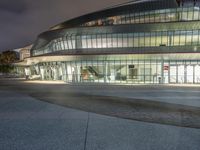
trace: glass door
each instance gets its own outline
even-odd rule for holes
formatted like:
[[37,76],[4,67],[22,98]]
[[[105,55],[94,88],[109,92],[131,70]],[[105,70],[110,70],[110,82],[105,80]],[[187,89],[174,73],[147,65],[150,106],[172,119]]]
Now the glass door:
[[197,65],[193,68],[195,69],[194,74],[195,72],[195,83],[200,83],[200,66],[198,65]]
[[178,68],[178,83],[184,83],[185,79],[185,69],[184,65],[179,65]]
[[194,67],[190,65],[189,66],[188,65],[186,70],[187,72],[187,77],[186,75],[187,81],[187,83],[193,83],[194,79],[193,81],[194,77]]
[[170,83],[176,83],[177,79],[177,66],[170,66]]

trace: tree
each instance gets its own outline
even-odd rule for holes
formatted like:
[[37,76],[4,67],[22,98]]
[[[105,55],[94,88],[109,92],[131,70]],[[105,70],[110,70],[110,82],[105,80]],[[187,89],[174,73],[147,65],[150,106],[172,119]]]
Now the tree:
[[1,58],[1,64],[8,65],[13,63],[17,61],[18,60],[16,52],[12,51],[4,51],[3,53],[2,51]]
[[8,73],[12,71],[13,67],[12,63],[16,62],[18,60],[17,53],[13,51],[5,51],[1,53],[0,56],[0,72],[3,73]]

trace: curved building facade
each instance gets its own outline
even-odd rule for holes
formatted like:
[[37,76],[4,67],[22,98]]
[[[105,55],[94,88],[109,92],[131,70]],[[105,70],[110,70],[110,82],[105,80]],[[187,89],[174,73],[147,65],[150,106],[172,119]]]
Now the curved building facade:
[[148,1],[140,0],[126,3],[93,13],[82,16],[65,22],[55,26],[49,30],[39,35],[31,50],[31,57],[26,60],[26,64],[30,69],[31,75],[39,75],[41,80],[63,80],[67,82],[80,83],[84,82],[107,83],[136,84],[171,84],[169,83],[178,84],[196,84],[200,83],[200,3],[195,0],[185,0],[184,2],[180,0],[152,0]]

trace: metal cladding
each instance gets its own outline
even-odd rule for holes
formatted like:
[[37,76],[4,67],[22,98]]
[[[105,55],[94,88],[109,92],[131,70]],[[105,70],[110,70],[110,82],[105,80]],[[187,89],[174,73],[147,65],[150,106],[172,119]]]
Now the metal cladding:
[[[131,2],[120,5],[115,6],[110,8],[81,16],[67,21],[57,25],[51,28],[50,30],[40,34],[37,39],[33,46],[32,50],[41,48],[50,42],[50,41],[63,35],[65,35],[69,32],[71,34],[75,34],[78,32],[80,35],[83,31],[83,33],[89,29],[87,27],[83,28],[84,27],[80,28],[80,25],[90,21],[95,20],[102,18],[118,15],[122,14],[126,12],[137,12],[160,9],[171,8],[176,8],[178,7],[178,3],[174,0],[152,0],[148,1],[144,0],[139,0],[135,1],[131,1]],[[94,33],[103,32],[108,29],[110,28],[106,26],[104,27],[99,27],[93,28],[91,29]],[[110,31],[115,30],[115,26],[112,26],[110,30]],[[132,26],[128,28],[134,28],[134,25],[130,25]],[[119,27],[121,26],[116,26],[117,29],[121,28]],[[122,29],[124,25],[121,25]]]
[[[177,0],[135,0],[119,5],[72,19],[57,25],[45,32],[40,34],[34,44],[31,50],[31,56],[34,56],[50,54],[58,54],[65,50],[65,54],[81,54],[99,54],[103,53],[110,54],[115,54],[128,53],[132,54],[139,53],[158,53],[160,49],[160,53],[168,53],[175,52],[173,53],[188,52],[199,52],[200,50],[192,41],[190,46],[185,42],[186,46],[171,41],[181,34],[193,34],[198,34],[200,27],[199,7],[198,6],[199,2],[191,0],[189,1]],[[83,43],[84,38],[95,35],[96,40],[98,40],[97,36],[101,33],[101,41],[104,33],[106,37],[111,35],[112,37],[117,36],[128,36],[129,33],[134,34],[132,40],[137,38],[138,35],[150,36],[151,39],[153,34],[157,39],[159,34],[171,40],[166,44],[161,42],[154,45],[146,46],[135,44],[133,47],[129,46],[116,47],[118,46],[92,46],[83,46],[81,47],[79,43]],[[55,44],[60,41],[65,42],[66,46],[55,49]],[[74,46],[69,46],[68,41],[70,40],[70,44],[74,42]],[[113,23],[115,19],[121,20],[116,23]],[[114,40],[118,40],[118,37],[114,38]],[[186,33],[182,33],[182,31],[188,32]],[[186,49],[186,47],[190,47],[190,49]],[[163,48],[166,51],[161,51]],[[155,51],[151,50],[155,48]]]

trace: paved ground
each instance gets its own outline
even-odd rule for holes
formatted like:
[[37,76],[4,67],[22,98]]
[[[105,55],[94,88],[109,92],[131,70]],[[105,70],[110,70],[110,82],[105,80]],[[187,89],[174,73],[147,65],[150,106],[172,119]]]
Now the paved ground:
[[65,149],[74,150],[199,150],[200,144],[200,129],[188,128],[174,126],[149,123],[134,121],[101,115],[75,110],[41,101],[40,101],[25,94],[11,91],[8,88],[0,91],[0,149],[5,150],[42,150],[46,149],[51,150],[67,150]]
[[[112,86],[103,84],[97,86],[94,84],[84,84],[81,86],[71,86],[71,89],[74,91],[85,94],[103,96],[108,96],[124,98],[139,99],[153,101],[168,103],[184,105],[189,106],[200,107],[200,85],[179,84],[175,85],[145,85],[131,85],[133,86],[127,85],[128,86],[120,85],[114,85]],[[44,82],[43,83],[61,84],[64,82]],[[26,83],[37,83],[37,81],[29,81]]]
[[[142,98],[145,94],[148,99],[148,95],[156,97],[169,96],[173,99],[178,96],[182,97],[183,104],[186,100],[190,104],[194,102],[186,99],[194,93],[196,93],[196,97],[199,95],[198,91],[200,87],[185,87],[151,86],[123,86],[93,85],[88,86],[86,85],[79,86],[75,85],[59,84],[52,82],[49,84],[45,83],[29,82],[14,80],[7,80],[3,79],[5,80],[0,80],[0,90],[10,90],[25,94],[40,100],[72,108],[89,112],[122,118],[147,122],[172,125],[184,127],[199,128],[200,130],[200,110],[198,106],[194,106],[182,104],[171,103],[167,101],[163,101],[149,100],[137,98],[124,98],[124,97],[137,95],[139,92]],[[98,96],[101,95],[106,95],[111,93],[119,96]]]
[[[108,85],[102,84],[98,85],[92,84],[82,84],[82,86],[76,85],[68,85],[68,86],[63,82],[50,82],[44,82],[43,80],[42,84],[37,84],[41,82],[42,81],[36,82],[38,81],[25,81],[20,83],[28,84],[29,83],[33,85],[35,84],[35,88],[42,86],[49,83],[55,85],[59,85],[60,89],[53,89],[55,90],[64,91],[68,92],[67,91],[75,93],[79,93],[97,96],[107,96],[125,98],[137,99],[153,101],[168,103],[184,105],[189,106],[200,107],[200,85],[185,85],[181,86],[180,84],[174,85],[134,85],[130,86],[130,85],[126,86],[122,85]],[[18,84],[18,82],[13,82],[13,84],[11,79],[10,83],[13,85]],[[6,83],[4,83],[1,79],[0,82],[2,84],[7,84],[7,80]]]
[[89,91],[85,91],[85,93],[91,93],[94,95],[109,96],[115,96],[123,98],[125,98],[140,99],[154,101],[169,103],[185,105],[190,106],[200,107],[200,87],[192,88],[194,90],[190,90],[189,87],[182,88],[182,87],[171,88],[168,86],[162,87],[159,86],[155,87],[151,87],[148,89],[141,89],[129,88],[127,91],[127,88],[123,89],[123,88],[111,90],[103,90],[103,92],[95,89],[95,88],[92,89],[88,92]]

